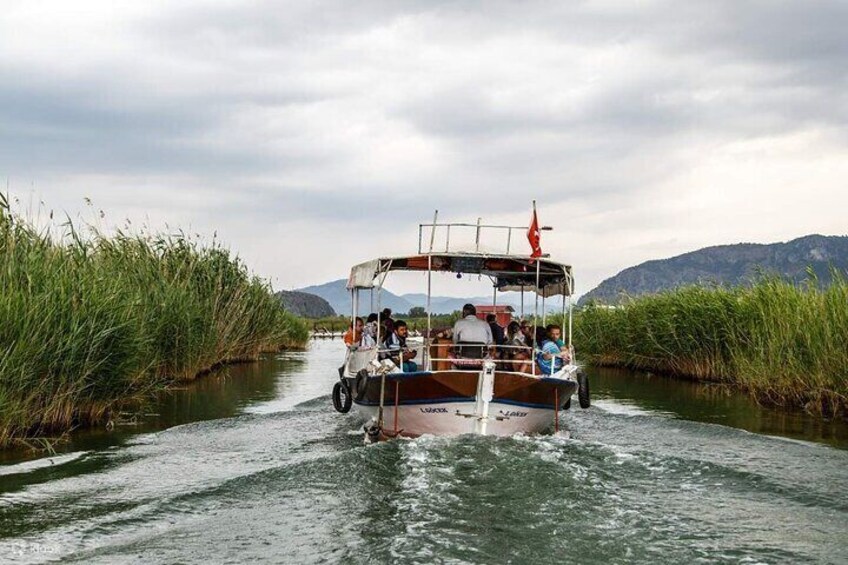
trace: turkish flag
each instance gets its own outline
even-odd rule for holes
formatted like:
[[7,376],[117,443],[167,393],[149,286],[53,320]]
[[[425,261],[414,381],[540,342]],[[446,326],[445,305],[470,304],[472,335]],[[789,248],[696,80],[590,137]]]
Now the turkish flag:
[[542,256],[542,251],[540,245],[540,230],[536,210],[534,206],[530,225],[527,234],[527,236],[532,252],[530,256],[534,259]]

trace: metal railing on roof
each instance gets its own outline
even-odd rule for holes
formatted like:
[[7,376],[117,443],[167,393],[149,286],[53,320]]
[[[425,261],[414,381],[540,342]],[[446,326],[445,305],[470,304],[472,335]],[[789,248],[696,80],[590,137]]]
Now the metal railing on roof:
[[[527,226],[516,226],[484,224],[479,217],[477,223],[439,223],[434,219],[433,223],[419,224],[418,243],[418,253],[454,253],[509,254],[517,252],[517,245],[513,240],[513,232],[521,234],[527,231]],[[506,241],[501,241],[498,247],[491,248],[483,240],[483,236],[493,237],[493,233],[499,234]],[[473,243],[458,238],[462,235],[473,235]],[[425,243],[424,235],[429,235],[429,241]],[[530,251],[529,244],[524,243],[527,247],[526,254]],[[518,241],[524,241],[519,236]]]

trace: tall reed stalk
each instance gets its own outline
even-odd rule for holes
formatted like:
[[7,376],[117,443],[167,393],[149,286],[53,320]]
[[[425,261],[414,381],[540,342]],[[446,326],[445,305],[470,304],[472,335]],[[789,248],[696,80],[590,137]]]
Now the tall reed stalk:
[[302,321],[286,313],[266,283],[250,275],[243,263],[216,243],[205,247],[183,236],[131,235],[122,232],[110,237],[97,230],[85,238],[68,222],[63,236],[56,238],[11,211],[7,199],[0,194],[0,447],[19,439],[68,430],[72,426],[104,422],[118,403],[160,390],[173,382],[187,380],[224,362],[255,359],[260,353],[304,344],[308,333]]
[[575,344],[584,359],[595,364],[621,366],[737,385],[772,404],[803,407],[823,415],[848,414],[848,282],[843,274],[834,272],[832,285],[821,289],[814,279],[800,286],[776,277],[762,277],[752,287],[714,288],[689,287],[660,294],[633,299],[614,309],[597,306],[585,307],[576,317]]

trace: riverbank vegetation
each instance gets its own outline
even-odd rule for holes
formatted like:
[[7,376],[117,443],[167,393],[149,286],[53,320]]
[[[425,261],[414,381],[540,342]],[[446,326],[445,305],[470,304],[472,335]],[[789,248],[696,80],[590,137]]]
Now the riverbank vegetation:
[[776,277],[764,277],[751,287],[723,288],[690,287],[627,301],[620,307],[589,306],[581,310],[576,318],[575,342],[582,360],[595,364],[633,368],[740,386],[765,402],[779,405],[800,407],[827,416],[848,416],[848,283],[843,275],[834,272],[833,283],[821,289],[814,279],[800,286]]
[[108,236],[95,229],[83,235],[69,222],[59,227],[61,235],[55,236],[56,225],[41,229],[11,210],[6,198],[0,197],[0,446],[67,430],[75,426],[108,422],[118,405],[161,391],[176,382],[189,380],[224,363],[256,359],[259,354],[305,344],[309,330],[302,321],[286,313],[266,282],[250,275],[243,263],[219,244],[203,245],[183,235],[131,235],[120,231]]

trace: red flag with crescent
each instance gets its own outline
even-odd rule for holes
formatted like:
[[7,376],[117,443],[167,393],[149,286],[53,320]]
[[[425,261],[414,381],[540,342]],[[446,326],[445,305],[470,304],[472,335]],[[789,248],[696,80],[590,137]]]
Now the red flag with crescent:
[[542,256],[542,251],[540,245],[540,238],[541,234],[536,210],[534,201],[532,217],[530,225],[527,233],[527,237],[532,251],[530,257],[534,259]]

